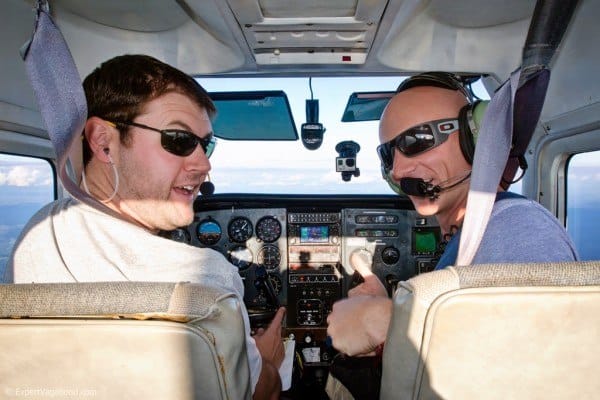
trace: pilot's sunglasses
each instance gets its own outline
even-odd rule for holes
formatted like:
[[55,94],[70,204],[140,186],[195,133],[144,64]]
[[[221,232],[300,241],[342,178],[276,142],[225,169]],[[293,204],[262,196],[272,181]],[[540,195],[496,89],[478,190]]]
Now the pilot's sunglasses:
[[391,140],[378,146],[377,151],[383,167],[386,173],[392,169],[393,165],[394,149],[398,149],[403,154],[408,157],[415,156],[433,148],[445,142],[449,134],[459,129],[458,119],[443,119],[426,122],[412,127],[404,131]]
[[199,137],[193,133],[185,130],[177,129],[165,129],[161,130],[138,123],[127,121],[106,121],[115,126],[122,125],[131,126],[153,131],[157,132],[161,134],[161,146],[167,151],[175,155],[183,157],[187,156],[193,153],[198,145],[201,146],[207,158],[211,156],[216,145],[216,140],[212,132],[204,138]]

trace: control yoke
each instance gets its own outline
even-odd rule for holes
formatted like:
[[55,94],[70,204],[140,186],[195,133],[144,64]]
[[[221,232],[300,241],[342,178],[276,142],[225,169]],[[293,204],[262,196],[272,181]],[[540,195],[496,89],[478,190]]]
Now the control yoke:
[[255,279],[254,284],[257,290],[264,293],[267,304],[271,306],[276,310],[280,307],[280,303],[270,280],[268,273],[265,267],[261,265],[256,267],[255,274]]

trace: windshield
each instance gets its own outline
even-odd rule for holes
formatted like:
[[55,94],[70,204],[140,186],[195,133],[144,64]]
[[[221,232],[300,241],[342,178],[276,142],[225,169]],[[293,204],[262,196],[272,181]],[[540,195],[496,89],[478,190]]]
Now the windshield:
[[[311,194],[389,194],[393,193],[382,178],[376,148],[379,143],[378,134],[378,121],[350,122],[340,122],[349,97],[354,92],[394,91],[404,78],[400,77],[317,77],[312,79],[312,98],[320,101],[318,120],[326,129],[321,146],[316,150],[307,150],[300,141],[235,141],[220,139],[211,160],[211,180],[215,186],[215,193]],[[297,131],[300,136],[301,125],[306,122],[305,101],[311,97],[308,77],[296,78],[206,78],[202,77],[197,80],[209,92],[282,90],[287,94]],[[360,177],[352,176],[349,181],[344,181],[340,172],[336,172],[336,159],[339,155],[335,148],[341,141],[353,141],[359,144],[360,149],[356,157],[356,166],[360,171]],[[488,98],[481,86],[477,83],[473,88],[480,97]]]

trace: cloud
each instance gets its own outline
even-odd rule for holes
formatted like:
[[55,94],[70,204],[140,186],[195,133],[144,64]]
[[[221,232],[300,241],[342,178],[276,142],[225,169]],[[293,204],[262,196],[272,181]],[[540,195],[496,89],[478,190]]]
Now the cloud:
[[50,185],[53,183],[53,179],[50,173],[47,169],[39,168],[35,168],[28,166],[18,165],[4,171],[0,171],[0,186],[13,186],[22,187],[46,185]]
[[588,182],[594,182],[592,183],[600,182],[600,173],[594,171],[590,171],[583,168],[579,171],[575,170],[575,172],[570,172],[568,179],[573,181]]

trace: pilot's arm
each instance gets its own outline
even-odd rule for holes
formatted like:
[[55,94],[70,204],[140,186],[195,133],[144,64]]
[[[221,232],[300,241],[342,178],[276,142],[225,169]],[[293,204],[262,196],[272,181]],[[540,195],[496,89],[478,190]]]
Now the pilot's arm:
[[262,358],[262,368],[253,395],[253,400],[272,400],[279,399],[279,395],[281,390],[281,381],[278,369],[280,367],[285,355],[281,334],[281,326],[283,318],[285,314],[285,308],[281,307],[277,312],[267,329],[260,328],[254,336],[257,347]]

